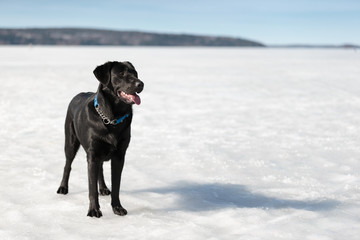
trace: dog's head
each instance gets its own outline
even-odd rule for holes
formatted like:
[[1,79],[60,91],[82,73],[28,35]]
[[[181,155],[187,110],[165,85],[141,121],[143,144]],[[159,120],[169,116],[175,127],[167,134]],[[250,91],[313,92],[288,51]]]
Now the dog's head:
[[144,83],[138,79],[138,74],[134,67],[131,63],[126,61],[127,62],[108,62],[95,68],[93,72],[96,77],[100,82],[104,86],[107,88],[122,101],[128,104],[132,104],[134,103],[138,105],[141,103],[140,97],[136,94],[141,92],[144,87]]

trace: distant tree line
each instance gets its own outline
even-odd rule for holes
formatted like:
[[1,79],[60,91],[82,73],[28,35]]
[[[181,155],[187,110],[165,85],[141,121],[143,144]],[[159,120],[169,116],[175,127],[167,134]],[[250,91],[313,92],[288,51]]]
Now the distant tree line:
[[166,34],[130,31],[117,31],[94,29],[60,28],[35,28],[31,29],[0,29],[0,45],[86,45],[111,45],[134,46],[227,46],[250,47],[264,47],[264,45],[258,42],[238,38],[226,37],[203,36],[184,34]]

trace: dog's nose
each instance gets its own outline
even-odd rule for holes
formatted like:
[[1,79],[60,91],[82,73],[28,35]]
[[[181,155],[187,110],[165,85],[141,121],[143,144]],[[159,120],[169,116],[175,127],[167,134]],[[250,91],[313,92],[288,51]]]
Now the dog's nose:
[[139,93],[143,90],[144,86],[144,83],[141,81],[137,81],[135,84],[137,94],[138,93]]

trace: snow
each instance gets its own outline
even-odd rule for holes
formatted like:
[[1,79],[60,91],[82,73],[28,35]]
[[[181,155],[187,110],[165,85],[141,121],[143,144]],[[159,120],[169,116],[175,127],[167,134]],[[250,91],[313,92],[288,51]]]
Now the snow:
[[[0,125],[0,203],[3,212],[0,224],[0,239],[231,239],[358,239],[360,232],[360,53],[350,49],[282,49],[213,48],[87,47],[16,47],[0,46]],[[141,94],[142,104],[134,107],[131,143],[127,153],[120,194],[123,205],[129,213],[125,218],[114,215],[110,206],[110,197],[99,197],[103,217],[99,219],[87,218],[88,199],[86,162],[84,151],[80,150],[73,164],[68,196],[55,194],[60,182],[65,161],[63,150],[63,126],[67,105],[74,95],[83,91],[96,91],[98,83],[92,74],[93,68],[109,60],[129,60],[134,64],[146,86]],[[110,164],[104,163],[106,181],[110,187]]]

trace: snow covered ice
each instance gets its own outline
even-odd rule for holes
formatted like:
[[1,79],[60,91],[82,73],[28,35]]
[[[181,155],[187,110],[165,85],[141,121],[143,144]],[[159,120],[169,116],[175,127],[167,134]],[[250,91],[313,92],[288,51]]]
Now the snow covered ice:
[[[0,205],[3,212],[0,223],[0,239],[211,239],[359,239],[360,233],[360,52],[349,49],[309,49],[184,48],[108,47],[10,47],[0,47],[0,124]],[[132,61],[146,87],[141,94],[142,104],[134,107],[132,138],[126,157],[121,189],[122,205],[130,212],[125,218],[112,214],[109,196],[99,198],[103,216],[100,220],[87,217],[88,201],[86,159],[81,149],[74,161],[69,186],[69,194],[65,196],[55,194],[60,182],[65,161],[63,150],[64,138],[63,127],[67,106],[72,97],[82,91],[96,91],[98,83],[92,72],[94,68],[109,60]],[[110,186],[110,163],[104,163],[104,170],[108,186]]]

